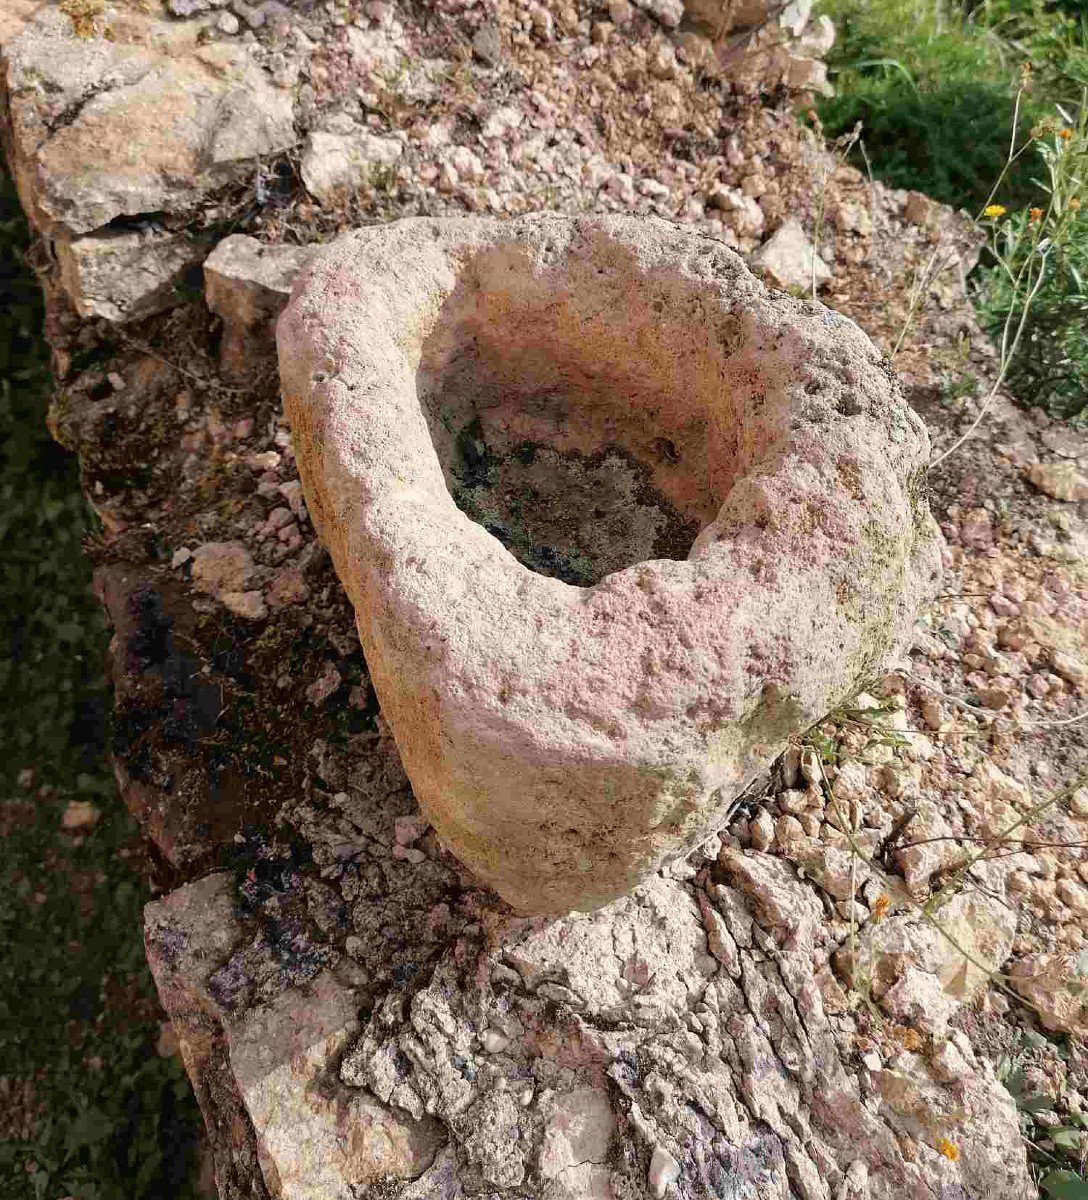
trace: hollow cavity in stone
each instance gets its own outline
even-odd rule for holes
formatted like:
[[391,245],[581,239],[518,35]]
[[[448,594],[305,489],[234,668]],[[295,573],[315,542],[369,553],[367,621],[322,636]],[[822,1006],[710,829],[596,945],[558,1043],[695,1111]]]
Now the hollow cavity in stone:
[[[742,335],[743,314],[731,325],[705,319],[717,298],[714,283],[650,273],[642,278],[632,262],[613,272],[576,260],[553,269],[547,292],[511,286],[512,280],[533,278],[533,266],[524,247],[504,246],[481,251],[447,301],[422,349],[416,391],[449,492],[457,506],[531,570],[585,588],[626,567],[652,559],[686,560],[699,531],[715,519],[733,482],[775,449],[783,433],[769,383],[755,362],[733,362],[733,339]],[[691,317],[679,327],[676,311]]]
[[[485,429],[478,416],[455,435],[453,462],[444,468],[452,479],[450,491],[458,507],[495,537],[523,564],[535,572],[586,587],[615,571],[648,558],[686,559],[699,527],[697,521],[684,518],[651,483],[651,469],[623,447],[613,443],[588,456],[577,451],[560,452],[543,443],[525,440],[510,448],[501,430]],[[662,454],[676,454],[665,438]]]

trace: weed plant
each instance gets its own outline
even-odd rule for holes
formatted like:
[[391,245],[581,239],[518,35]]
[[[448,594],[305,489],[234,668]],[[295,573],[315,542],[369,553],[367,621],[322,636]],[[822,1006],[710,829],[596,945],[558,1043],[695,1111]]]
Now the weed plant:
[[[974,214],[984,205],[992,180],[1002,171],[1015,118],[1018,144],[1025,143],[1030,129],[1059,103],[1074,104],[1088,81],[1088,8],[1070,3],[1067,11],[1041,0],[998,0],[958,6],[948,0],[823,0],[819,8],[836,22],[837,40],[827,60],[835,93],[817,107],[827,135],[836,138],[862,122],[864,146],[876,177],[890,186],[915,189]],[[1034,164],[1017,162],[1006,178],[1005,201],[1010,209],[1035,204]],[[1034,88],[1016,103],[1022,64],[1035,66]],[[855,156],[858,166],[864,165],[859,149]]]

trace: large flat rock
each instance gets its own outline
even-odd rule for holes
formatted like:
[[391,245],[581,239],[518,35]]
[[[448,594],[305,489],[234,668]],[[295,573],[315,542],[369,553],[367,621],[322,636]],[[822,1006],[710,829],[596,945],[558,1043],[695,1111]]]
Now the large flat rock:
[[[479,1195],[565,1200],[618,1200],[743,1194],[756,1199],[928,1200],[935,1192],[1017,1200],[1033,1195],[1017,1136],[1016,1105],[960,1033],[925,1055],[883,1041],[860,1062],[844,1024],[825,1010],[828,940],[816,892],[771,856],[731,852],[687,882],[663,876],[598,913],[555,920],[514,919],[479,892],[448,893],[445,914],[396,931],[416,970],[385,972],[380,938],[342,952],[316,934],[327,899],[306,872],[249,873],[210,875],[146,907],[148,957],[217,1142],[216,1159],[223,1194],[326,1200],[372,1195],[394,1200],[452,1200]],[[240,1162],[251,1164],[247,1193],[236,1189]],[[409,878],[432,869],[400,860]],[[446,935],[433,939],[436,919],[446,923]]]
[[59,8],[45,5],[3,49],[0,72],[10,111],[12,164],[25,210],[40,231],[73,235],[88,233],[119,217],[192,209],[205,193],[260,158],[287,149],[295,140],[290,92],[275,87],[242,45],[199,41],[200,23],[172,23],[119,4],[105,9],[86,30]]

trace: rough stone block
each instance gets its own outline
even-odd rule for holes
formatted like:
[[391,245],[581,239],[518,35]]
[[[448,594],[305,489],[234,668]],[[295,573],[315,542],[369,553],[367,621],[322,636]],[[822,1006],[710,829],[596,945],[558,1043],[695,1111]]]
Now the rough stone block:
[[351,1200],[363,1188],[383,1180],[415,1178],[430,1166],[445,1137],[438,1122],[394,1112],[365,1090],[344,1086],[335,1075],[338,1060],[360,1030],[352,977],[333,965],[292,986],[276,986],[265,1003],[247,1009],[238,1003],[248,969],[240,956],[230,957],[242,931],[232,908],[230,876],[214,873],[145,908],[145,940],[150,965],[210,1129],[233,1111],[232,1154],[220,1153],[217,1173],[221,1188],[227,1187],[231,1159],[248,1160],[250,1194],[286,1200]]
[[139,230],[108,230],[78,238],[58,237],[54,241],[62,285],[80,316],[99,317],[117,323],[143,318],[177,303],[177,285],[184,281],[186,270],[199,264],[207,248],[181,235],[151,229]]
[[173,23],[126,7],[106,5],[86,31],[77,31],[72,17],[46,4],[4,48],[0,63],[0,85],[10,109],[11,161],[24,209],[40,231],[83,235],[119,217],[190,209],[211,189],[251,169],[254,159],[278,153],[295,143],[291,94],[275,86],[242,45],[200,43],[200,22]]
[[242,377],[255,363],[274,351],[274,323],[287,302],[294,279],[313,255],[313,248],[281,244],[269,245],[245,235],[231,235],[220,242],[204,263],[205,297],[209,309],[224,320],[224,333],[220,353],[221,368],[228,377]]
[[791,736],[813,724],[908,647],[918,607],[936,590],[940,538],[925,502],[926,430],[904,401],[893,372],[856,325],[825,308],[768,292],[726,247],[658,220],[543,216],[504,221],[410,219],[349,234],[322,252],[304,275],[278,325],[281,378],[308,506],[354,605],[370,672],[419,802],[446,845],[517,908],[541,913],[605,905],[722,827],[734,798],[773,762]]

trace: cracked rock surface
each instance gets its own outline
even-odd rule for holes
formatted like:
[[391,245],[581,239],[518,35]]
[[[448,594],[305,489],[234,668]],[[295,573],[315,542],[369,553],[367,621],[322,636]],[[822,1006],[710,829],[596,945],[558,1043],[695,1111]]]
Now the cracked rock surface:
[[117,218],[193,206],[207,190],[259,156],[278,153],[294,142],[291,95],[273,84],[240,47],[198,41],[199,26],[174,24],[120,4],[103,15],[111,36],[85,39],[74,34],[72,17],[46,4],[5,48],[7,101],[11,115],[12,165],[24,207],[40,229],[76,235],[89,233]]
[[[230,877],[214,874],[147,908],[148,955],[191,1071],[216,1053],[228,1061],[271,1195],[285,1198],[497,1196],[647,1198],[670,1160],[676,1196],[928,1198],[940,1189],[1002,1200],[1024,1200],[1032,1194],[1023,1157],[1007,1152],[1017,1135],[1015,1104],[962,1035],[952,1035],[935,1056],[891,1045],[860,1060],[851,1050],[851,1019],[828,1014],[822,993],[831,945],[818,900],[783,861],[766,855],[725,850],[685,882],[664,875],[597,913],[563,918],[520,918],[470,892],[440,919],[458,931],[441,944],[426,939],[407,951],[427,969],[391,974],[367,942],[344,955],[317,944],[289,913],[304,889],[301,878],[282,875],[274,905],[241,917],[230,903]],[[420,883],[434,870],[429,862],[401,868]],[[953,1137],[961,1152],[955,1163],[940,1148]]]

